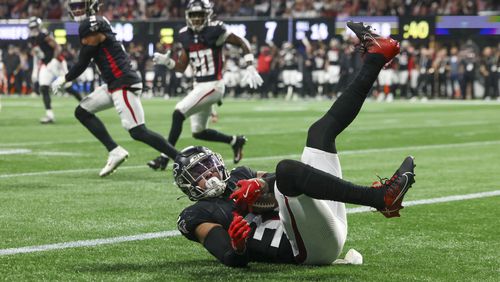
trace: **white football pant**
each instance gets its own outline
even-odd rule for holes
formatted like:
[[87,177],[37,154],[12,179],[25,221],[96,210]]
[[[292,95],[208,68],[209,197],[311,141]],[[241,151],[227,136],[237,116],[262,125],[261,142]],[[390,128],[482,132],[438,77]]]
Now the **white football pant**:
[[126,89],[118,89],[112,92],[113,93],[108,92],[108,88],[105,84],[95,89],[96,90],[86,97],[81,101],[80,106],[87,111],[94,114],[100,111],[110,108],[114,106],[120,117],[122,126],[127,130],[129,130],[145,123],[144,111],[140,100],[140,96],[142,91],[142,83],[138,83],[129,87],[133,89],[139,89],[132,92]]
[[67,64],[65,60],[61,61],[55,58],[53,58],[48,64],[44,64],[40,62],[41,64],[39,70],[38,78],[40,87],[41,86],[50,86],[53,81],[58,77],[64,75],[68,72]]
[[195,83],[193,88],[175,107],[175,109],[180,111],[186,118],[190,116],[191,128],[192,133],[197,133],[202,131],[207,128],[210,116],[212,112],[212,105],[217,103],[222,100],[225,89],[224,80],[218,80],[216,81],[211,81],[207,82]]
[[[318,200],[305,195],[301,195],[297,197],[289,197],[282,194],[275,185],[274,192],[279,205],[279,215],[286,234],[291,244],[296,261],[299,263],[311,265],[328,265],[335,261],[341,252],[346,240],[347,232],[347,226],[346,209],[344,203],[326,200]],[[339,159],[337,154],[329,153],[313,148],[305,147],[301,159],[302,162],[316,168],[341,178],[342,174]]]

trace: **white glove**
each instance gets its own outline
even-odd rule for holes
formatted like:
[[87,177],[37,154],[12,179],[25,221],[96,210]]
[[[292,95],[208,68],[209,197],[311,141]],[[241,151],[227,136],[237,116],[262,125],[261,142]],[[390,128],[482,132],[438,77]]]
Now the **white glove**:
[[175,62],[172,58],[171,60],[171,50],[169,50],[164,54],[160,54],[162,53],[155,52],[153,56],[153,61],[155,65],[164,65],[168,67],[169,69],[173,69],[175,66]]
[[263,80],[253,65],[248,65],[243,75],[242,80],[248,84],[250,88],[255,89],[262,85],[263,84]]
[[57,94],[63,91],[64,91],[64,87],[66,83],[65,76],[59,76],[56,80],[52,82],[52,86],[51,84],[53,94]]

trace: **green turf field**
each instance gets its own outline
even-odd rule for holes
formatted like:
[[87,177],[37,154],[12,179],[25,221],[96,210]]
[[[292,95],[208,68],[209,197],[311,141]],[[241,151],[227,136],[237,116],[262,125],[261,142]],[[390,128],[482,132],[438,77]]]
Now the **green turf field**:
[[[401,211],[402,218],[387,219],[378,213],[366,212],[349,215],[349,233],[343,254],[352,247],[364,255],[364,264],[360,266],[313,267],[251,263],[247,269],[230,269],[220,264],[199,245],[166,231],[176,230],[177,215],[189,202],[173,184],[171,172],[153,172],[144,163],[158,155],[154,150],[143,144],[133,141],[121,127],[117,114],[112,108],[99,114],[118,143],[129,151],[131,157],[115,174],[101,180],[97,175],[107,159],[107,152],[72,115],[77,102],[70,98],[56,98],[53,103],[57,124],[42,126],[37,121],[44,113],[41,99],[3,96],[0,117],[0,280],[14,281],[25,280],[144,280],[167,281],[190,280],[261,281],[265,280],[386,281],[500,281],[500,196],[492,196],[474,199],[409,206]],[[366,185],[377,179],[376,174],[389,177],[406,156],[412,154],[416,159],[416,183],[404,199],[411,201],[451,196],[500,191],[500,103],[458,103],[442,102],[381,104],[368,101],[356,120],[337,140],[345,179]],[[261,170],[271,170],[281,158],[298,159],[305,141],[308,126],[329,108],[330,102],[301,102],[229,100],[219,109],[220,121],[211,126],[224,132],[245,134],[249,139],[242,164]],[[172,110],[177,100],[143,100],[148,127],[165,135],[169,129]],[[233,167],[230,146],[197,142],[190,137],[189,123],[186,123],[178,148],[193,144],[207,145],[223,154],[229,167]],[[40,251],[48,245],[59,249]],[[157,238],[145,239],[147,233]]]

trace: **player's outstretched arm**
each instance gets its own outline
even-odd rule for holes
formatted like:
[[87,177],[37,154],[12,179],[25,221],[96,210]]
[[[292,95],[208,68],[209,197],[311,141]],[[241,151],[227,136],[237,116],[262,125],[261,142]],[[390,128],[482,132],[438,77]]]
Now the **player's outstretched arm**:
[[250,46],[248,42],[245,38],[242,38],[233,34],[231,34],[226,38],[225,43],[226,43],[238,46],[243,50],[244,55],[244,59],[247,65],[246,70],[243,74],[242,80],[246,82],[250,87],[255,89],[263,84],[263,79],[262,79],[254,66],[254,56],[251,52]]
[[184,49],[182,49],[181,53],[177,62],[171,58],[172,51],[168,50],[165,54],[155,52],[153,56],[153,60],[154,64],[159,65],[164,65],[168,68],[177,72],[179,72],[183,73],[186,69],[188,65],[189,61],[188,55]]
[[[249,233],[248,229],[246,233],[243,229],[237,231],[243,230],[234,236],[239,235],[238,238],[232,239],[229,234],[220,224],[210,223],[203,223],[196,227],[195,234],[201,244],[214,256],[222,263],[227,266],[234,267],[245,267],[248,263],[249,260],[247,252],[243,249],[237,249],[242,247],[242,242],[246,242],[246,237]],[[235,227],[241,227],[240,225]]]
[[71,81],[77,78],[86,70],[92,59],[97,53],[99,48],[99,44],[103,42],[106,38],[105,34],[99,33],[93,33],[81,39],[82,47],[80,50],[78,62],[71,68],[65,76],[61,76],[56,79],[52,84],[52,89],[55,94],[60,91],[66,83]]

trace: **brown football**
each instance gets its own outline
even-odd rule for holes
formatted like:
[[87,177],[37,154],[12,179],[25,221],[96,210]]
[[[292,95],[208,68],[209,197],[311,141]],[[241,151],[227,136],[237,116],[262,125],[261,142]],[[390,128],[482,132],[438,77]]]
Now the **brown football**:
[[277,203],[275,196],[274,198],[274,193],[263,193],[256,201],[253,205],[252,207],[253,209],[253,213],[260,214],[268,212],[273,210],[278,207],[278,201]]

